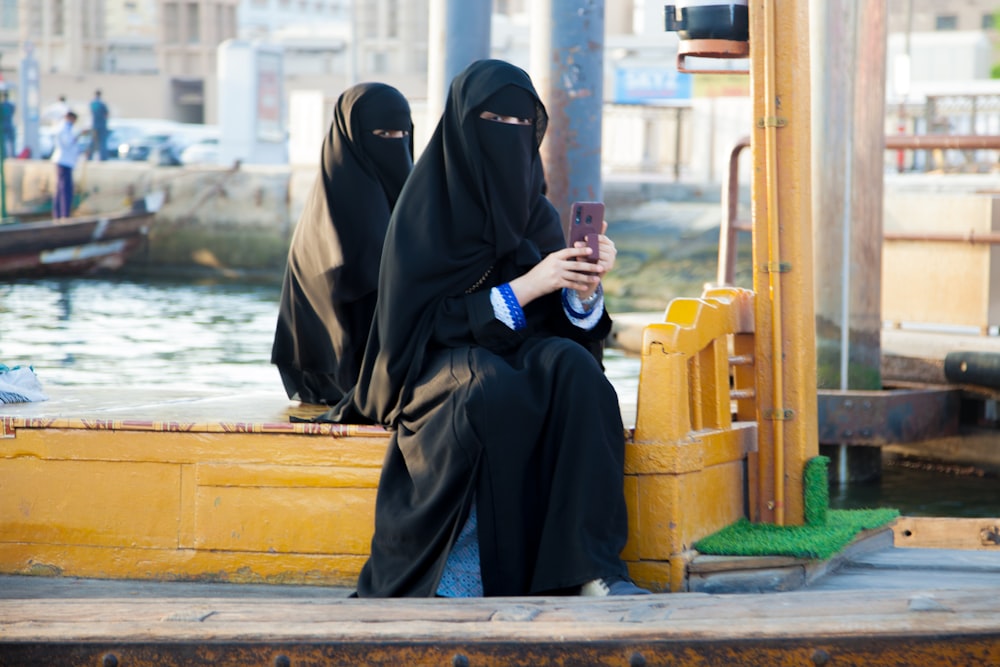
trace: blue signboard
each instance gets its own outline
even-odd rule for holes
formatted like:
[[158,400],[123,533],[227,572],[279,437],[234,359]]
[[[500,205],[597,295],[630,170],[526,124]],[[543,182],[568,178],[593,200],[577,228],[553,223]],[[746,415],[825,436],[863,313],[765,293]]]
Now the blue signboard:
[[623,67],[615,70],[615,93],[614,102],[621,104],[635,104],[652,103],[675,100],[689,100],[692,96],[692,74],[679,72],[675,69],[667,67]]

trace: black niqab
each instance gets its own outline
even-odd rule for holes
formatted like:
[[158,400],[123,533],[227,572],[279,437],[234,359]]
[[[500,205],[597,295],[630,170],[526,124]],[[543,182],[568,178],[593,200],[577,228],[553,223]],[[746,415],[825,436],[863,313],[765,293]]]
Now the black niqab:
[[[443,116],[408,179],[387,233],[379,286],[380,299],[354,401],[357,410],[372,421],[394,426],[421,370],[436,318],[447,300],[480,285],[502,257],[529,268],[545,254],[565,245],[558,214],[543,194],[544,175],[538,149],[547,124],[547,115],[526,72],[503,61],[484,60],[471,65],[453,81]],[[492,104],[499,106],[491,112],[534,119],[530,126],[511,125],[483,120],[479,114]]]
[[[295,228],[289,252],[271,361],[280,367],[289,397],[297,396],[308,402],[336,403],[356,380],[373,314],[382,246],[391,211],[412,167],[412,124],[408,102],[394,87],[378,83],[364,83],[348,89],[338,99],[333,120],[322,147],[321,168]],[[404,138],[381,139],[372,132],[377,129],[407,131]]]

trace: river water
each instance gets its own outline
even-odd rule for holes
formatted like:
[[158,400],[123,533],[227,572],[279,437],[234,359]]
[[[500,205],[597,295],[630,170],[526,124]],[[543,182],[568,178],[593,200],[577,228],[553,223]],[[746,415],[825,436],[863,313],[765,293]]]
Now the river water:
[[[282,392],[278,372],[269,362],[279,297],[279,285],[212,282],[177,282],[119,279],[70,279],[23,282],[0,285],[0,364],[32,366],[44,386],[151,386],[178,389],[273,390]],[[1000,482],[995,478],[951,475],[898,467],[886,467],[880,483],[831,487],[831,506],[843,508],[888,506],[913,516],[1000,516]],[[621,396],[634,396],[638,385],[639,360],[609,349],[605,361],[609,377]]]

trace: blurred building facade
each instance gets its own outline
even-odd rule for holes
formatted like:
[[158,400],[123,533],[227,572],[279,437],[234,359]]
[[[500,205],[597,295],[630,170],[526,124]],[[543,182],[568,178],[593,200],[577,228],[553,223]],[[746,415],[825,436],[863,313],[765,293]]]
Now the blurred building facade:
[[[83,109],[99,88],[114,117],[163,118],[188,122],[218,123],[217,47],[226,40],[260,41],[279,46],[283,52],[282,77],[286,97],[298,91],[319,91],[330,100],[355,81],[379,80],[398,87],[419,108],[427,93],[428,23],[430,0],[0,0],[0,75],[16,103],[18,64],[28,48],[39,63],[42,107],[64,94],[72,107]],[[604,160],[614,169],[665,171],[674,178],[718,179],[733,142],[750,128],[744,127],[747,86],[745,78],[682,75],[675,70],[677,35],[663,31],[663,0],[605,0],[605,100],[607,104]],[[971,79],[987,79],[996,54],[995,0],[894,0],[888,2],[890,99],[894,93],[893,59],[908,45],[912,52],[911,83],[940,70],[955,79],[957,69]],[[541,6],[529,0],[493,0],[491,55],[528,68],[533,13]],[[927,45],[938,42],[946,45],[934,51]],[[909,105],[919,104],[910,89]]]
[[[64,94],[72,107],[83,107],[100,87],[115,116],[163,117],[186,122],[216,122],[217,46],[229,39],[275,42],[286,50],[288,86],[342,89],[352,80],[382,75],[408,82],[421,77],[426,64],[427,0],[315,0],[302,1],[276,0],[0,0],[0,74],[15,96],[19,62],[28,50],[39,64],[43,105]],[[415,91],[422,90],[418,82],[410,86]]]
[[946,3],[939,0],[893,0],[888,3],[887,23],[889,31],[902,33],[908,31],[921,32],[957,30],[962,31],[994,30],[996,13],[1000,8],[997,3],[991,0],[950,0]]

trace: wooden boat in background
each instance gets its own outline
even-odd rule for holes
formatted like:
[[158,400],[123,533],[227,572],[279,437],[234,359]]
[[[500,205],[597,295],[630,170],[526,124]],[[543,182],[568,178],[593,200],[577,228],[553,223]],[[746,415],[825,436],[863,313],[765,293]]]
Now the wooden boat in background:
[[80,215],[62,219],[40,218],[31,216],[0,224],[0,279],[33,278],[60,275],[83,275],[120,268],[131,254],[145,241],[155,214],[163,203],[163,193],[154,193],[134,201],[131,207],[117,212],[105,214]]

